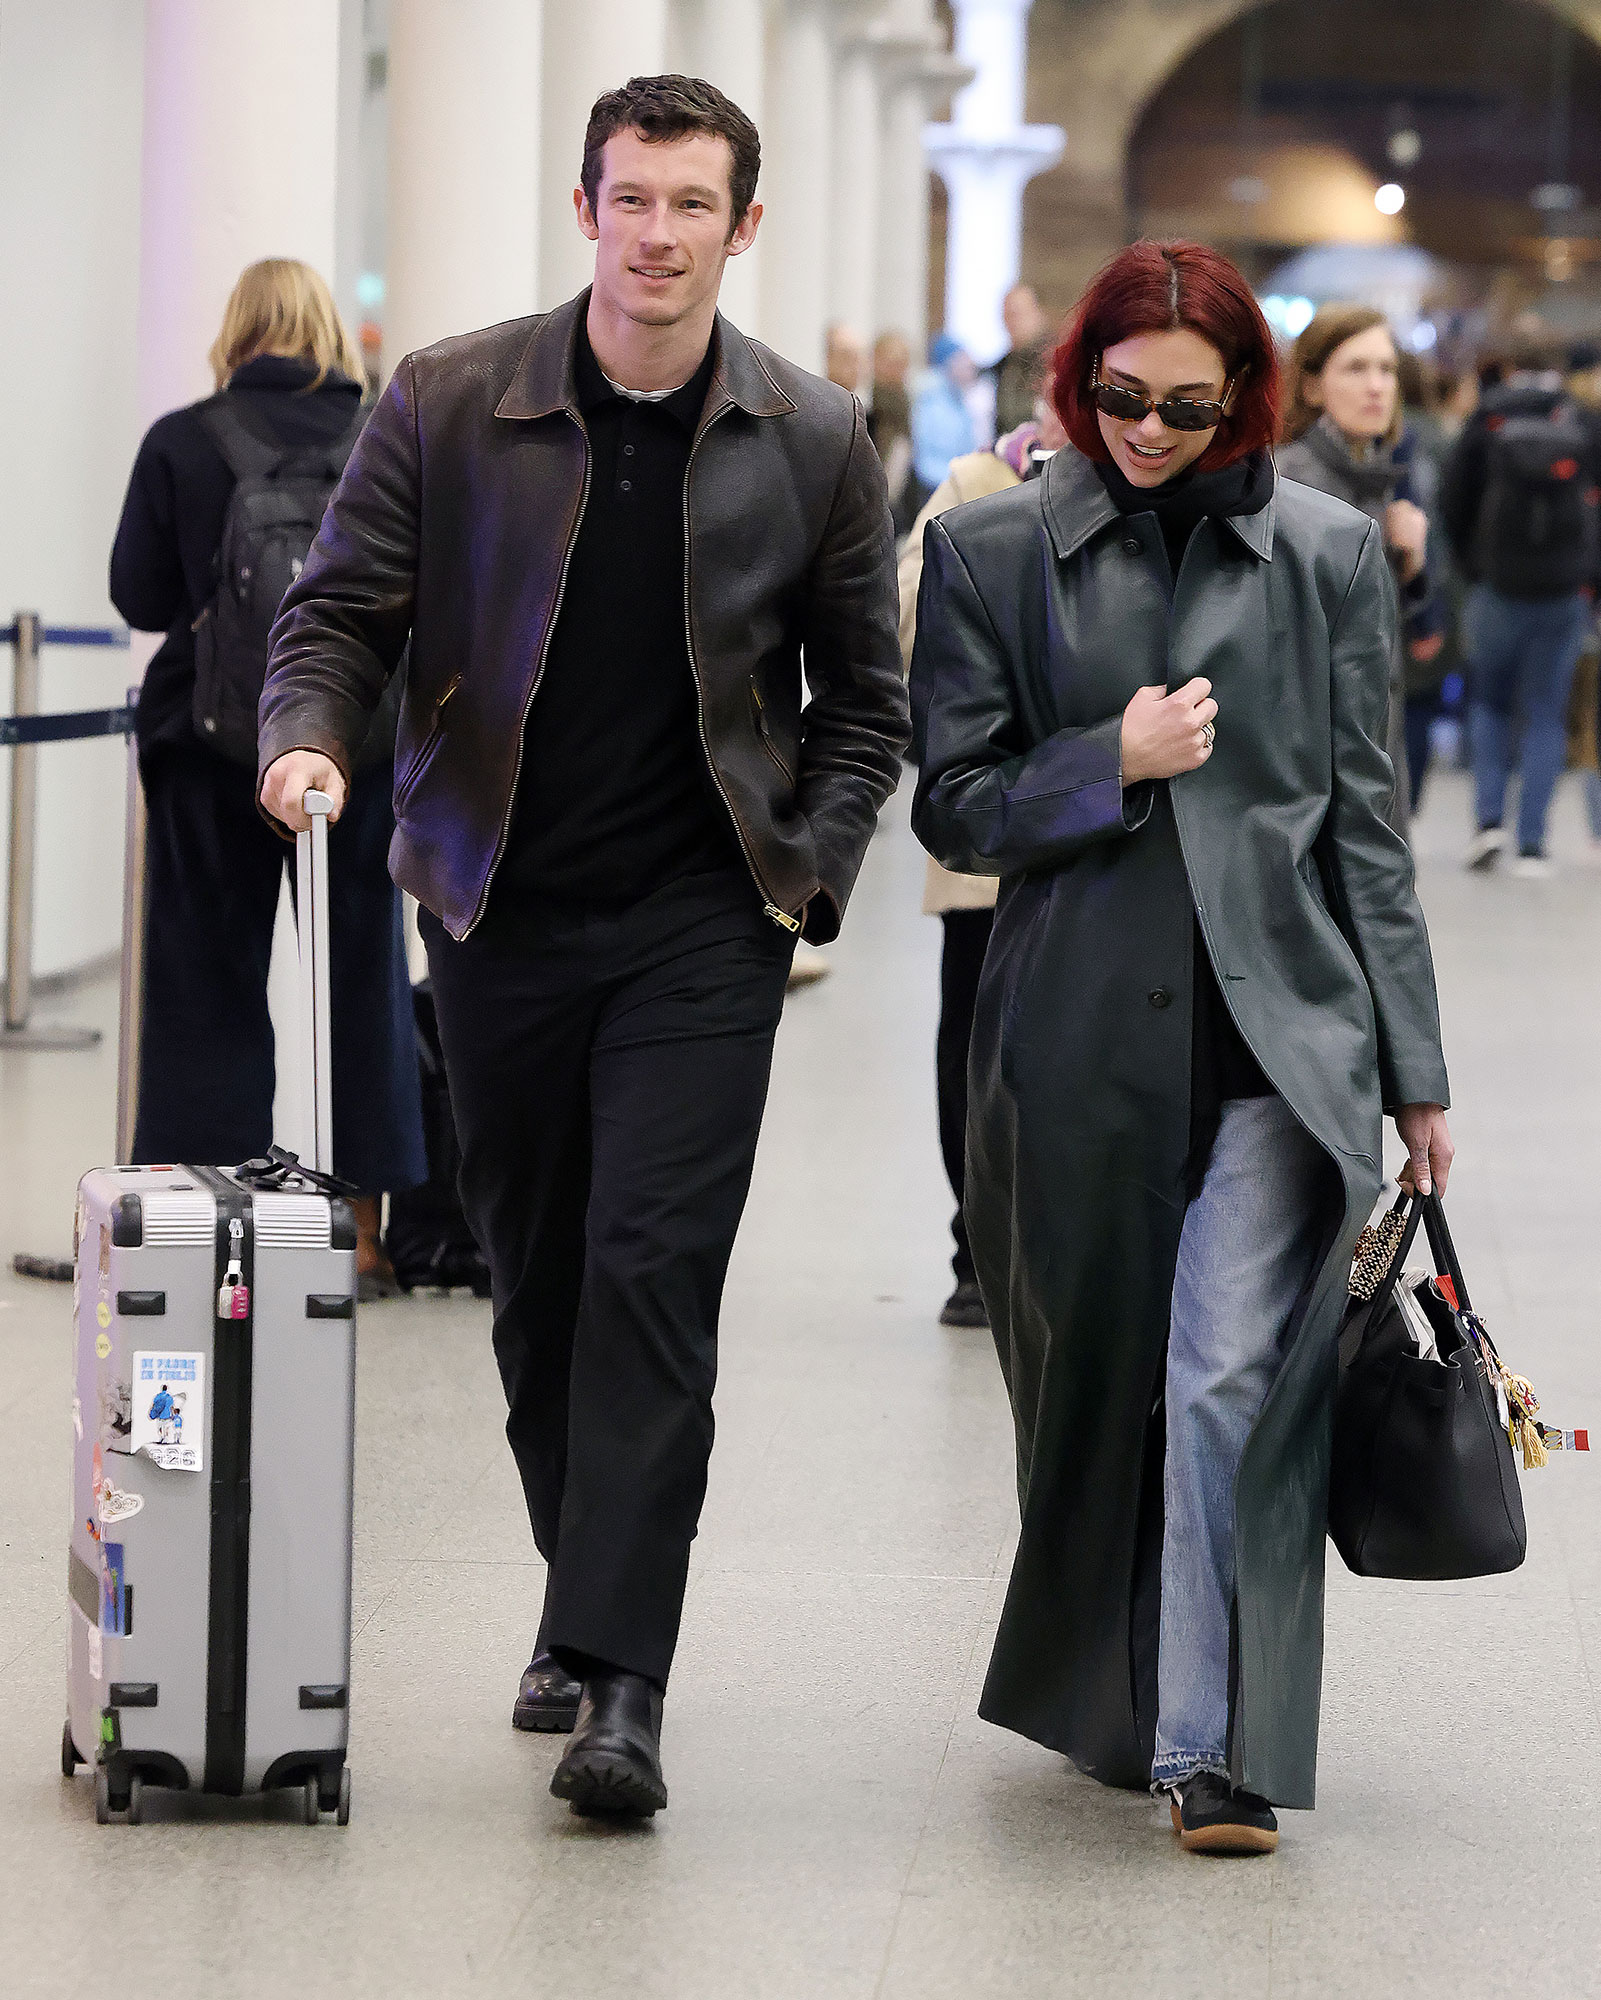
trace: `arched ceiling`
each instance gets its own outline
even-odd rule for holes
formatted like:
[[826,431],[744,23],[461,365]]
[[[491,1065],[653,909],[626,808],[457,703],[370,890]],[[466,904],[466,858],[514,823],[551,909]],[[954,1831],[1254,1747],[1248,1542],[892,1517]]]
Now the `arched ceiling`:
[[[1271,241],[1256,225],[1280,230],[1282,243],[1302,242],[1318,227],[1317,187],[1322,186],[1332,234],[1353,231],[1363,216],[1375,238],[1410,234],[1447,256],[1536,262],[1553,225],[1527,202],[1530,189],[1546,179],[1553,16],[1574,22],[1572,150],[1566,172],[1593,197],[1601,196],[1601,0],[1269,0],[1036,0],[1031,17],[1028,116],[1066,127],[1063,165],[1031,184],[1025,210],[1025,265],[1055,307],[1065,306],[1100,259],[1138,227],[1186,212],[1191,228],[1222,240]],[[1403,108],[1425,141],[1403,223],[1392,230],[1370,211],[1371,186],[1394,173],[1384,148]],[[1277,211],[1256,215],[1228,203],[1227,188],[1252,174],[1281,189]],[[1261,65],[1261,88],[1253,118],[1242,114],[1242,86],[1252,59]],[[1591,217],[1564,217],[1559,227],[1583,238]]]

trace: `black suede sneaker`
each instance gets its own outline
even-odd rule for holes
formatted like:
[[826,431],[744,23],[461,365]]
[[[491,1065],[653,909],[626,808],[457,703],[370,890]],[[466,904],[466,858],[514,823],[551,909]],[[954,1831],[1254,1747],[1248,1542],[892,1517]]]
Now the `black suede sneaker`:
[[1253,1855],[1275,1851],[1279,1837],[1276,1817],[1266,1798],[1236,1787],[1216,1772],[1203,1771],[1169,1793],[1173,1828],[1185,1850],[1216,1855]]

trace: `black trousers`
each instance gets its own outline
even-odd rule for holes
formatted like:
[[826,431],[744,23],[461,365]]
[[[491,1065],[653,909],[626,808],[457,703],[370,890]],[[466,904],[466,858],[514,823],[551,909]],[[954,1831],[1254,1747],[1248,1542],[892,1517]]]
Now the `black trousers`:
[[550,1567],[538,1641],[580,1670],[593,1659],[667,1683],[712,1443],[717,1324],[726,1269],[748,1190],[793,946],[763,914],[749,878],[728,872],[683,879],[617,914],[529,904],[497,908],[460,944],[425,914],[423,926],[462,1161],[462,1205],[493,1273],[494,1345],[508,1404],[507,1434],[522,1480],[536,1545]]
[[936,1047],[936,1072],[939,1133],[943,1161],[957,1205],[951,1228],[956,1249],[951,1263],[957,1282],[973,1281],[975,1274],[962,1207],[965,1191],[965,1141],[968,1105],[968,1063],[979,980],[993,924],[992,908],[951,910],[942,915],[941,1004]]
[[[276,1050],[267,1000],[268,971],[284,868],[294,881],[294,849],[267,825],[255,806],[255,773],[198,746],[154,746],[141,765],[148,812],[145,995],[134,1160],[232,1164],[264,1153],[272,1142]],[[398,892],[388,874],[387,851],[393,831],[390,772],[386,767],[357,778],[345,810],[329,833],[331,1050],[334,1168],[366,1192],[411,1188],[427,1178],[413,1014]]]

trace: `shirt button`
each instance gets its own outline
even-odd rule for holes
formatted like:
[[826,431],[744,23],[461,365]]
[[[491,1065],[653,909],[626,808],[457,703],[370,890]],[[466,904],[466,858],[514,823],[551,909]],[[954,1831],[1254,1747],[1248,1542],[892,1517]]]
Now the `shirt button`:
[[1143,545],[1139,539],[1130,536],[1122,542],[1123,553],[1130,556],[1137,556],[1143,554]]
[[625,493],[631,491],[631,481],[625,479],[620,482],[620,490]]
[[625,444],[623,448],[624,454],[630,456],[634,455],[635,447],[631,444]]
[[1152,990],[1148,995],[1148,1001],[1151,1007],[1159,1010],[1167,1008],[1171,1003],[1173,997],[1171,992],[1162,986]]

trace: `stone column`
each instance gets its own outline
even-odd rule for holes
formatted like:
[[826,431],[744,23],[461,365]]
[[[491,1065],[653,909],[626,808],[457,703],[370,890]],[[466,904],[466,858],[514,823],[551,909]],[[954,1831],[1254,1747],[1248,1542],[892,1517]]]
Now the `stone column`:
[[434,0],[391,0],[388,73],[390,140],[388,153],[387,296],[383,318],[386,373],[407,352],[450,335],[531,313],[538,308],[542,0],[454,0],[447,9]]
[[951,123],[927,127],[928,155],[945,182],[949,198],[945,325],[982,364],[994,360],[1008,345],[999,305],[1020,270],[1022,194],[1026,182],[1060,158],[1066,138],[1059,127],[1022,123],[1028,13],[1033,0],[952,0],[956,21],[955,54],[975,69],[974,81],[956,97]]
[[829,317],[830,190],[832,151],[833,59],[829,0],[777,0],[771,19],[766,100],[765,244],[760,297],[761,337],[798,365],[821,372],[824,365],[825,328]]
[[572,193],[580,181],[584,132],[594,99],[635,75],[660,74],[665,66],[668,43],[668,0],[557,0],[544,9],[541,140],[540,241],[538,271],[540,304],[545,310],[576,294],[592,280],[594,247],[580,232],[573,211]]
[[958,85],[971,81],[974,72],[944,51],[942,38],[933,23],[930,0],[893,0],[881,51],[885,68],[883,125],[879,174],[875,320],[878,331],[895,330],[905,334],[919,359],[926,348],[929,232],[929,171],[923,135],[930,114]]
[[141,412],[146,420],[212,391],[206,352],[218,332],[226,300],[243,266],[266,256],[293,256],[312,264],[332,283],[335,274],[340,0],[147,0],[139,299],[139,383]]
[[871,15],[856,12],[840,22],[834,104],[834,143],[832,169],[830,318],[850,325],[869,347],[876,332],[883,110],[881,78],[885,26]]
[[[765,126],[767,39],[767,7],[764,0],[695,0],[692,6],[681,0],[673,56],[688,73],[711,82],[735,102],[756,125],[763,139],[764,169],[756,200],[766,201],[768,135]],[[744,331],[760,334],[761,273],[767,232],[764,223],[752,247],[727,264],[720,299],[721,310]]]

